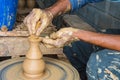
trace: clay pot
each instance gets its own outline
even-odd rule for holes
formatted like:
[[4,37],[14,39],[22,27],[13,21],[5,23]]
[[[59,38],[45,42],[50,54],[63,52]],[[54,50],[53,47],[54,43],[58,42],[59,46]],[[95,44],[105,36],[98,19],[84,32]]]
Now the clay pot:
[[41,59],[39,60],[25,59],[23,65],[24,74],[26,77],[33,78],[37,78],[41,77],[44,73],[45,68],[45,64],[44,60]]
[[27,77],[36,78],[42,76],[44,72],[45,68],[45,63],[43,59],[42,58],[43,55],[42,54],[39,47],[39,43],[41,40],[41,39],[33,35],[29,37],[30,47],[27,54],[26,53],[26,58],[23,64],[24,75]]
[[25,5],[25,0],[19,0],[18,3],[18,9],[24,9]]
[[27,0],[27,7],[31,9],[35,7],[35,0]]

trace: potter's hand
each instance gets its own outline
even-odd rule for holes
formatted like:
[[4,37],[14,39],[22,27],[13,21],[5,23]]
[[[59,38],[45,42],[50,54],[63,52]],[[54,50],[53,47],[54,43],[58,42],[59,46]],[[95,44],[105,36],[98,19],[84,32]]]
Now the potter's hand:
[[51,45],[54,45],[56,47],[62,47],[67,43],[72,41],[76,39],[73,35],[73,33],[78,31],[79,30],[71,27],[69,28],[64,28],[59,30],[58,32],[51,34],[49,38],[47,37],[48,38],[43,38],[43,43]]
[[[31,13],[24,19],[24,23],[28,28],[30,35],[33,34],[37,35],[38,37],[42,31],[51,23],[53,18],[52,13],[48,12],[50,11],[46,11],[39,9],[33,9]],[[40,23],[39,29],[38,27],[36,30],[36,26],[39,21]]]

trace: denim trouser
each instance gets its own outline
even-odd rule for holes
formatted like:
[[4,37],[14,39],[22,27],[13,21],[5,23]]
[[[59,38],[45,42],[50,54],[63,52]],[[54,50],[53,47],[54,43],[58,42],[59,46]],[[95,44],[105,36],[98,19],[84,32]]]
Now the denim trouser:
[[[120,78],[120,52],[105,49],[98,46],[93,45],[88,43],[86,43],[82,41],[76,41],[78,42],[74,42],[70,45],[72,46],[65,46],[63,50],[63,51],[73,66],[77,69],[80,74],[80,76],[82,80],[86,80],[88,76],[88,80],[119,80]],[[101,32],[101,33],[114,34],[120,34],[120,29],[106,29],[106,31],[105,32]]]
[[106,50],[99,51],[95,53],[92,53],[87,64],[87,71],[86,69],[88,80],[120,80],[120,52],[115,51],[111,50],[110,50],[104,49]]
[[80,74],[80,76],[82,80],[86,80],[88,77],[88,80],[119,80],[120,78],[120,52],[115,51],[111,50],[103,49],[99,47],[95,46],[91,44],[86,43],[81,41],[76,41],[78,42],[74,42],[70,45],[72,46],[66,46],[64,47],[64,51],[63,51],[73,66],[77,69]]

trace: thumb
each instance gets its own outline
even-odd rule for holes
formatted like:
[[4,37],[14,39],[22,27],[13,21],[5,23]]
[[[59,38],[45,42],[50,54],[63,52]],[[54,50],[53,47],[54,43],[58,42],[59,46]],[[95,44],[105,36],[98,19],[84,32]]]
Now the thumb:
[[43,37],[42,42],[46,44],[54,45],[54,40],[53,40],[49,38],[44,38]]

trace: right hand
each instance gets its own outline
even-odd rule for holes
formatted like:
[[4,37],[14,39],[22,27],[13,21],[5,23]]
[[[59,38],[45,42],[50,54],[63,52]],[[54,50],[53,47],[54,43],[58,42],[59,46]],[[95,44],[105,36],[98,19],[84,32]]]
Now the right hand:
[[70,27],[68,28],[63,28],[56,32],[51,34],[50,37],[44,38],[42,40],[43,43],[46,44],[51,45],[57,47],[63,47],[65,44],[77,39],[74,35],[73,37],[73,33],[78,31],[79,29],[74,28]]
[[[51,13],[48,11],[43,10],[39,9],[33,9],[31,13],[24,19],[24,23],[28,28],[30,35],[34,34],[38,36],[39,36],[42,31],[52,22],[53,17],[52,13]],[[36,30],[36,26],[39,21],[40,23],[39,29],[38,27]]]

